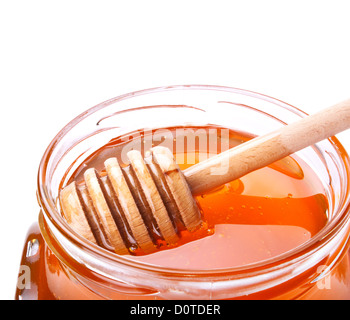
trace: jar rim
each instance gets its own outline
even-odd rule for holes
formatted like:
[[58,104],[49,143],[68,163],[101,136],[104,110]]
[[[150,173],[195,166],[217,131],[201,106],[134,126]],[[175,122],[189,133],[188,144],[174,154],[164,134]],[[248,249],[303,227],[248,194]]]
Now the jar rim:
[[[61,215],[56,206],[56,202],[50,195],[46,176],[49,160],[55,148],[61,139],[76,125],[95,112],[111,104],[119,101],[137,96],[155,93],[162,91],[175,90],[208,90],[225,91],[250,96],[270,102],[291,112],[301,117],[309,115],[301,110],[287,103],[269,96],[255,92],[247,90],[224,86],[210,85],[175,85],[171,86],[158,87],[136,91],[121,95],[103,102],[87,110],[76,117],[60,130],[48,146],[40,162],[37,181],[38,198],[45,217],[58,230],[62,236],[70,242],[78,246],[86,252],[102,257],[113,263],[149,272],[154,272],[174,276],[206,276],[210,277],[224,275],[237,276],[251,274],[257,274],[266,273],[273,270],[278,266],[293,263],[310,255],[317,249],[325,245],[343,226],[350,219],[349,205],[350,201],[349,192],[349,185],[346,186],[346,194],[349,196],[343,197],[343,202],[340,209],[338,210],[336,218],[328,224],[310,239],[301,245],[291,250],[271,258],[241,266],[210,270],[204,269],[178,269],[153,265],[139,261],[133,260],[126,256],[121,256],[100,247],[90,242],[72,230],[62,219],[58,219]],[[332,137],[327,139],[336,150],[344,166],[347,174],[346,183],[350,175],[349,165],[350,161],[346,152],[336,137]],[[342,156],[339,154],[341,149]]]

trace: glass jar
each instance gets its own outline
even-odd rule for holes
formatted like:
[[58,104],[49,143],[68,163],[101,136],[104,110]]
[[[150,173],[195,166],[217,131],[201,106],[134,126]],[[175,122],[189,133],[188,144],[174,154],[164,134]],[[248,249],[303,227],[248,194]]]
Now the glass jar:
[[215,270],[197,270],[173,269],[149,265],[114,254],[87,241],[69,228],[60,213],[58,199],[59,191],[79,165],[90,155],[113,138],[148,128],[156,128],[194,125],[198,126],[210,124],[249,133],[255,136],[264,134],[306,116],[304,112],[285,103],[267,96],[248,91],[227,87],[190,85],[157,88],[126,94],[100,104],[88,110],[73,120],[57,134],[47,149],[41,161],[38,176],[38,200],[41,208],[38,221],[30,229],[25,243],[17,286],[16,299],[240,299],[350,299],[349,236],[349,157],[337,139],[333,137],[302,150],[297,153],[317,174],[324,187],[329,202],[328,221],[325,227],[305,243],[292,250],[273,258],[245,266]]

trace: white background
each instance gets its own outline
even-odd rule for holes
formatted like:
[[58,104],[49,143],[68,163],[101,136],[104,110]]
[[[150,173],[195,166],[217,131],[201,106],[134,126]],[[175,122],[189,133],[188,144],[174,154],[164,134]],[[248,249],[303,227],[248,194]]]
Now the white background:
[[[55,135],[66,123],[86,109],[115,96],[136,90],[166,85],[183,84],[211,84],[237,87],[270,95],[311,113],[350,97],[350,2],[337,0],[251,1],[164,1],[92,1],[88,0],[32,1],[0,1],[0,117],[1,165],[0,284],[0,299],[13,299],[24,236],[30,224],[37,219],[38,207],[35,194],[37,169],[44,150]],[[350,151],[350,136],[348,132],[338,136]]]

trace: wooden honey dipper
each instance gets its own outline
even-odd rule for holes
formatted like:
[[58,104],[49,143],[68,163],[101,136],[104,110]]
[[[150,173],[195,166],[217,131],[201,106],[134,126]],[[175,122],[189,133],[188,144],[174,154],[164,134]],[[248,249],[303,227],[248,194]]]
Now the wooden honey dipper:
[[226,183],[241,177],[250,172],[268,165],[306,147],[336,134],[350,127],[350,99],[265,135],[253,139],[190,167],[182,172],[176,163],[172,153],[168,148],[158,146],[151,149],[143,159],[141,153],[135,150],[128,152],[127,156],[130,162],[129,167],[121,168],[116,158],[109,158],[104,163],[107,175],[100,176],[94,168],[87,169],[84,174],[85,184],[71,183],[60,192],[60,201],[63,214],[69,225],[78,233],[85,238],[119,254],[130,254],[133,248],[141,248],[146,254],[156,251],[156,242],[158,238],[169,244],[175,243],[179,240],[178,231],[186,229],[190,231],[196,230],[202,223],[201,215],[193,196],[203,194]]

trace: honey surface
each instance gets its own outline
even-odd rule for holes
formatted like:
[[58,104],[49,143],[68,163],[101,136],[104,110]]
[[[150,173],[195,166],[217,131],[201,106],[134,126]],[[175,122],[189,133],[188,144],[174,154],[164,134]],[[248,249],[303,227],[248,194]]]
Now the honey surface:
[[[203,216],[203,226],[194,232],[180,231],[180,239],[177,244],[168,245],[162,240],[157,240],[158,252],[146,255],[137,249],[132,251],[131,259],[166,267],[192,269],[211,269],[241,266],[275,257],[304,243],[317,233],[326,224],[328,205],[324,190],[315,173],[300,159],[293,156],[284,159],[229,183],[214,191],[196,198]],[[85,169],[93,166],[98,170],[103,171],[103,161],[109,157],[117,157],[122,164],[125,149],[138,148],[145,153],[149,147],[160,144],[171,148],[181,169],[185,169],[204,158],[222,151],[225,146],[230,148],[252,138],[247,135],[231,131],[224,137],[221,129],[210,127],[174,128],[151,131],[147,133],[134,133],[131,146],[131,139],[123,137],[115,139],[95,153],[77,169],[71,179],[80,180]]]

